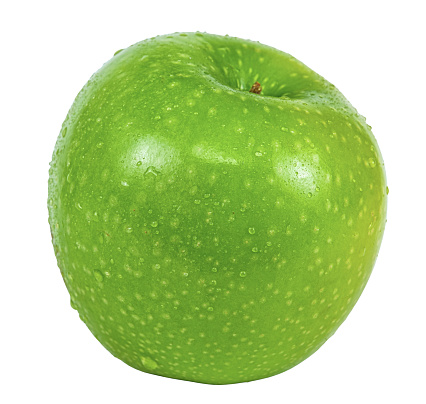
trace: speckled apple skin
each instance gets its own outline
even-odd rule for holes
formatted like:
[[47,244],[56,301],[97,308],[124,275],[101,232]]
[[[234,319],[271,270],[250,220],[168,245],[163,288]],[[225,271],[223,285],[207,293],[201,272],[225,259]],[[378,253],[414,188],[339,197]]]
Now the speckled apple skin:
[[[143,41],[119,52],[93,76],[78,95],[64,123],[54,151],[49,178],[49,219],[57,261],[74,307],[96,338],[115,356],[138,370],[168,377],[213,384],[237,383],[268,377],[292,368],[315,352],[339,327],[356,303],[370,275],[382,241],[386,212],[386,182],[383,161],[369,126],[334,86],[288,54],[260,44],[235,38],[196,33],[162,36]],[[263,86],[261,95],[248,91],[256,80]]]

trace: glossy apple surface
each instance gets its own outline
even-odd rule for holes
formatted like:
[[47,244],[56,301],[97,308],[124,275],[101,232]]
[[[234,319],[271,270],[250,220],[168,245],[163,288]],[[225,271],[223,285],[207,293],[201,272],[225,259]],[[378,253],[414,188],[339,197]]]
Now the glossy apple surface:
[[[214,384],[238,383],[266,377],[285,371],[312,355],[336,330],[354,306],[369,278],[381,243],[386,217],[386,182],[382,158],[369,126],[335,87],[290,55],[252,41],[197,33],[162,36],[143,41],[121,51],[95,73],[77,97],[63,125],[52,159],[49,183],[49,220],[58,264],[71,297],[72,305],[97,339],[116,357],[139,370],[169,377]],[[257,81],[262,92],[249,92]]]

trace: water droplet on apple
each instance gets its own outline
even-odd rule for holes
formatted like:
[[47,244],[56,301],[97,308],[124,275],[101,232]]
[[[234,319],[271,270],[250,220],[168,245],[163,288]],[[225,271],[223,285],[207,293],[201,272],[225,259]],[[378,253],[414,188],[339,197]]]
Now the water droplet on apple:
[[133,228],[131,227],[126,227],[125,231],[128,233],[129,233],[133,232]]
[[121,180],[121,185],[125,187],[128,187],[129,185],[127,182],[123,180],[122,182]]
[[157,221],[153,221],[151,224],[151,228],[152,227],[156,228],[158,226],[158,222]]
[[257,247],[253,247],[252,250],[252,252],[256,253],[257,251],[258,253],[258,248]]
[[142,355],[141,360],[142,364],[146,369],[150,370],[154,370],[159,367],[158,366],[157,362],[156,362],[152,359],[148,357],[143,357]]
[[255,229],[253,228],[249,228],[248,231],[250,234],[255,234]]
[[103,283],[103,277],[102,273],[98,270],[95,270],[94,272],[94,276],[96,280],[97,281],[101,283],[102,281]]
[[97,143],[96,147],[97,145],[97,148],[102,148],[104,144],[103,142],[98,142],[100,143]]
[[158,173],[159,174],[161,173],[153,166],[149,166],[145,172],[145,174],[144,175],[148,177],[157,177]]
[[310,192],[306,195],[310,198],[312,197],[312,193]]
[[241,271],[239,275],[241,275],[239,276],[243,278],[247,276],[246,272],[245,271]]
[[261,153],[263,152],[257,151],[255,152],[255,156],[260,157],[264,154]]
[[198,205],[201,203],[201,200],[197,200],[199,199],[195,200],[194,199],[194,203]]
[[373,158],[369,158],[368,162],[369,162],[370,167],[373,168],[376,166],[376,162]]
[[81,211],[82,209],[83,211],[82,205],[81,207],[80,203],[76,202],[75,205],[76,208]]
[[138,167],[142,165],[142,161],[138,161],[136,164],[137,167],[138,165]]
[[79,312],[79,317],[81,320],[82,321],[85,323],[87,323],[87,319],[86,315],[83,314]]
[[70,304],[72,308],[72,309],[77,310],[78,310],[77,306],[74,300],[73,299],[72,297],[70,300]]

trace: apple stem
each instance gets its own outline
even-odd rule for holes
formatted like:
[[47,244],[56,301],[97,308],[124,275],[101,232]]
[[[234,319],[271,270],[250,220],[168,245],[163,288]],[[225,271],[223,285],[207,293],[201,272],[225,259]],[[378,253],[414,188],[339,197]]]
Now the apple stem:
[[252,86],[250,90],[249,91],[249,92],[257,94],[260,94],[262,90],[262,88],[259,82],[256,81]]

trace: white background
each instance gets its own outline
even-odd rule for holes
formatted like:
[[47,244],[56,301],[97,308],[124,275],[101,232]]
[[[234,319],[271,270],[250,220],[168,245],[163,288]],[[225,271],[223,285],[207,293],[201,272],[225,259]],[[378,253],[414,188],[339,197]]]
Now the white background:
[[[1,243],[0,266],[0,402],[5,403],[276,403],[425,403],[426,358],[424,325],[426,316],[425,125],[426,116],[425,55],[425,32],[421,1],[243,1],[93,1],[3,1],[0,11],[0,103],[0,165]],[[235,385],[213,386],[168,379],[136,371],[113,357],[96,341],[69,305],[69,297],[56,265],[47,220],[47,185],[49,162],[61,124],[75,96],[91,75],[118,50],[146,38],[172,32],[197,30],[257,40],[292,54],[337,86],[372,126],[385,160],[389,189],[388,222],[380,254],[371,278],[360,300],[344,324],[318,352],[292,370],[268,379]]]

